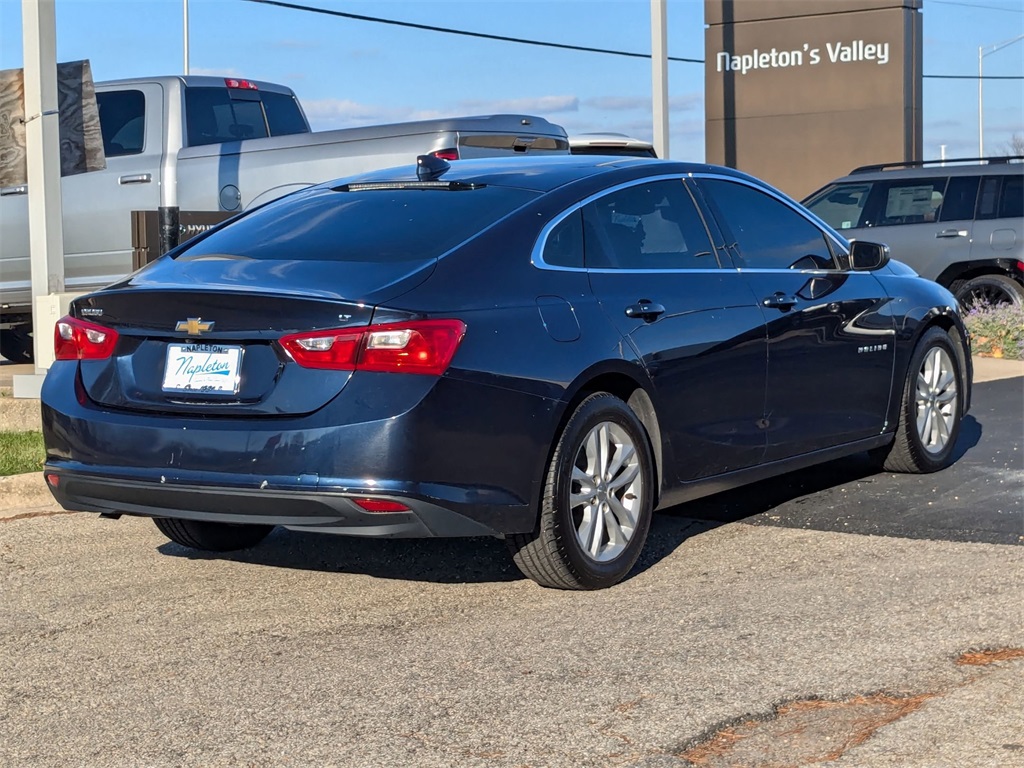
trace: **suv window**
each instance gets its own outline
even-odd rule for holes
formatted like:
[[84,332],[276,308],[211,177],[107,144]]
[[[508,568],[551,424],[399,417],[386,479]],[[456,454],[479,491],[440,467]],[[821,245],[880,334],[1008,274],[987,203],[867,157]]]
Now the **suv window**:
[[821,230],[810,221],[782,202],[746,184],[714,179],[701,179],[700,184],[709,194],[721,224],[731,233],[728,237],[736,242],[739,258],[738,266],[757,269],[836,269],[836,262]]
[[948,221],[969,220],[973,219],[980,178],[976,176],[959,176],[950,178],[940,212],[940,221]]
[[583,232],[587,267],[593,268],[670,270],[719,268],[718,263],[702,220],[690,195],[680,179],[638,184],[606,195],[583,207]]
[[999,209],[999,218],[1024,218],[1024,175],[1005,176]]
[[227,254],[262,260],[359,262],[374,263],[421,261],[437,258],[536,197],[536,192],[522,189],[488,186],[469,190],[433,189],[380,189],[364,191],[344,191],[320,187],[292,194],[243,214],[230,225],[212,233],[181,253],[185,258],[214,254]]
[[818,196],[807,203],[807,207],[821,219],[837,230],[855,228],[859,226],[863,210],[871,187],[870,183],[846,183],[837,185],[824,191]]
[[142,153],[144,149],[145,105],[145,95],[139,90],[97,92],[96,94],[105,157],[112,157]]
[[875,182],[862,226],[887,226],[933,222],[938,220],[938,212],[943,200],[948,177],[937,177],[933,178],[920,178]]

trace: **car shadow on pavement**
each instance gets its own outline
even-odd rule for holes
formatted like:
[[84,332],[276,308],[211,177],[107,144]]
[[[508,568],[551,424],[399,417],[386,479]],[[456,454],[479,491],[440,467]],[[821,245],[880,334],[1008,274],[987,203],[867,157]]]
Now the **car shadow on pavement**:
[[[442,539],[376,539],[306,533],[278,528],[256,548],[234,553],[199,552],[170,542],[157,547],[162,555],[199,560],[222,560],[300,570],[357,574],[389,579],[443,583],[478,583],[519,581],[526,578],[515,568],[504,542],[492,538]],[[646,546],[630,578],[650,568],[677,550],[685,541],[719,526],[755,516],[789,502],[879,473],[879,468],[864,454],[859,454],[673,507],[655,515]],[[979,441],[982,428],[972,417],[965,418],[957,446],[958,459]]]

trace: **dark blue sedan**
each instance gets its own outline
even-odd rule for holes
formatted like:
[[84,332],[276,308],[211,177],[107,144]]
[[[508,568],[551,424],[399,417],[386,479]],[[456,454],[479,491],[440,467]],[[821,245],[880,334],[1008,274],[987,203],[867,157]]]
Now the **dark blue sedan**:
[[56,354],[42,392],[47,485],[66,509],[152,517],[162,533],[183,546],[219,551],[253,547],[275,527],[377,537],[496,536],[505,539],[520,570],[543,585],[571,589],[602,588],[623,579],[639,557],[655,510],[808,465],[868,450],[889,470],[926,473],[948,466],[970,397],[970,344],[952,295],[889,258],[884,245],[848,242],[794,201],[750,176],[726,168],[666,161],[585,157],[446,162],[424,156],[417,165],[319,185],[256,208],[187,243],[119,283],[77,300],[55,329]]

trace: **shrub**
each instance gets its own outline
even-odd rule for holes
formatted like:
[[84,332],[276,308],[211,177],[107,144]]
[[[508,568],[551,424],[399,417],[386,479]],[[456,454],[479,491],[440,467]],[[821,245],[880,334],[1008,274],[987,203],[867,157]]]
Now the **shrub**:
[[964,319],[972,337],[972,350],[974,354],[999,358],[1024,359],[1024,305],[1002,305],[992,306],[981,304],[971,308]]

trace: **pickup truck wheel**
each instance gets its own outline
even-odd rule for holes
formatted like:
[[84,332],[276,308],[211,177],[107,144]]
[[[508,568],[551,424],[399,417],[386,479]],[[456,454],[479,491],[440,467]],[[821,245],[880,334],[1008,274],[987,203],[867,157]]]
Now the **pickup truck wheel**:
[[0,330],[0,355],[10,361],[17,363],[31,363],[34,359],[33,339],[31,331],[20,328]]
[[976,305],[982,304],[993,306],[1008,304],[1016,306],[1024,305],[1024,286],[1009,276],[998,274],[987,274],[954,284],[952,291],[963,308],[968,309]]
[[153,518],[156,527],[166,536],[177,544],[194,549],[219,552],[233,551],[250,548],[257,545],[270,533],[274,526],[250,524],[232,524],[169,518]]
[[562,432],[549,463],[537,530],[531,534],[509,536],[506,540],[515,562],[523,573],[543,586],[565,589],[596,589],[611,586],[624,578],[633,567],[645,543],[653,512],[654,484],[653,461],[647,433],[635,414],[623,401],[606,392],[588,396],[574,412]]
[[938,327],[932,327],[922,336],[912,356],[903,392],[899,422],[893,444],[874,450],[871,455],[888,471],[910,473],[928,473],[942,469],[951,464],[963,414],[963,380],[959,359],[948,334]]

